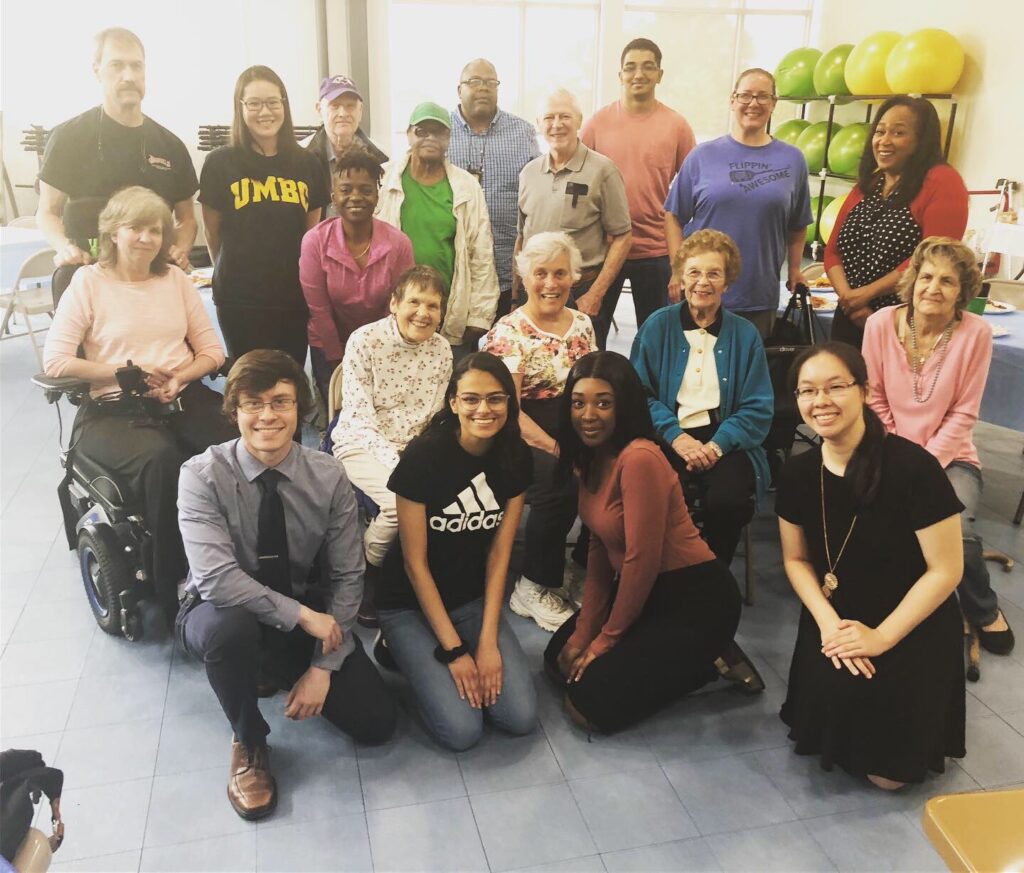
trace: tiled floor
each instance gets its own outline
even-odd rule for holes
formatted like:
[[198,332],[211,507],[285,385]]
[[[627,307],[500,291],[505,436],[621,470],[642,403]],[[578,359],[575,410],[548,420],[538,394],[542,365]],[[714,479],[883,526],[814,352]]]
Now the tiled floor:
[[[1008,659],[985,658],[982,680],[969,688],[968,756],[925,784],[891,795],[791,753],[778,715],[799,610],[781,571],[773,517],[764,511],[754,523],[757,605],[744,609],[740,643],[754,656],[770,687],[752,701],[715,685],[617,737],[588,739],[566,721],[554,691],[540,674],[540,655],[548,635],[512,615],[511,621],[536,666],[542,726],[533,736],[514,740],[488,731],[478,748],[456,755],[435,748],[405,710],[396,740],[381,748],[360,748],[322,722],[285,723],[282,696],[266,702],[281,802],[273,818],[249,824],[235,816],[224,797],[230,734],[201,670],[174,651],[168,636],[153,634],[133,645],[99,632],[87,609],[75,560],[58,528],[57,416],[28,381],[36,363],[26,340],[1,345],[2,567],[0,624],[3,746],[36,748],[65,772],[67,838],[53,865],[58,870],[561,870],[942,870],[920,828],[923,801],[932,794],[1024,783],[1024,646]],[[1023,436],[983,425],[977,429],[988,480],[980,526],[988,543],[1024,560],[1024,532],[1008,523],[1024,482]],[[992,572],[1009,620],[1024,633],[1024,564],[1009,574]],[[624,297],[615,345],[624,350],[632,334],[629,299]]]

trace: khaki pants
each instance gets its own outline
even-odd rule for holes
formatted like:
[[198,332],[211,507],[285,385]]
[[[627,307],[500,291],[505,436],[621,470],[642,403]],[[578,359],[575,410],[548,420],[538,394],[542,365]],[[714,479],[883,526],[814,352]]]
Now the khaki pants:
[[380,567],[397,534],[396,495],[387,488],[388,479],[393,471],[381,463],[368,452],[360,448],[348,448],[338,456],[350,481],[379,506],[380,512],[370,523],[364,535],[364,550],[367,563]]

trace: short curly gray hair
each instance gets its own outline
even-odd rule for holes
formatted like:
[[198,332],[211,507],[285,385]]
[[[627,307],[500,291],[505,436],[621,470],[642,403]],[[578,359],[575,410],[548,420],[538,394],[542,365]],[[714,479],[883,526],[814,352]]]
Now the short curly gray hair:
[[549,264],[563,255],[568,255],[571,273],[574,284],[581,276],[582,258],[580,251],[570,236],[563,232],[541,232],[530,237],[516,256],[516,266],[520,276],[524,278],[531,274],[535,266]]
[[898,282],[897,291],[903,301],[908,307],[908,311],[912,314],[914,305],[913,294],[915,284],[924,261],[943,257],[951,263],[958,275],[960,284],[959,292],[955,304],[955,317],[959,317],[970,301],[980,293],[982,282],[982,276],[974,252],[961,241],[948,237],[932,236],[921,241],[910,258],[910,263]]

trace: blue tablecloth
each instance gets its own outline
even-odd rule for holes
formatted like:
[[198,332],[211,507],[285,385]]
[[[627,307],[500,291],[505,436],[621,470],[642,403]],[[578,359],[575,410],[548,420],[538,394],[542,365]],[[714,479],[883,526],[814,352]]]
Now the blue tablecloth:
[[[993,357],[980,411],[980,420],[1024,432],[1024,312],[1017,311],[1012,313],[983,316],[992,327],[1004,327],[1009,330],[1009,335],[993,339]],[[831,330],[832,312],[817,311],[817,315],[827,333]],[[780,294],[780,312],[784,309],[790,294],[783,288]],[[814,291],[830,300],[833,294]]]
[[31,228],[1,226],[0,231],[0,289],[6,291],[12,287],[25,260],[33,254],[49,247],[41,231]]

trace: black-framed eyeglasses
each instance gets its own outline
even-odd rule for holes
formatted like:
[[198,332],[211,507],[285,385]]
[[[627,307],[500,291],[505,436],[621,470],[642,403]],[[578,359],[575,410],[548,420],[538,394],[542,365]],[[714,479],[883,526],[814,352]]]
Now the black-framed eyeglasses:
[[286,102],[283,98],[275,98],[264,99],[254,98],[239,101],[247,111],[255,113],[261,111],[264,106],[274,112],[281,110]]
[[262,413],[263,409],[268,406],[275,412],[281,413],[290,411],[295,408],[298,402],[296,398],[286,397],[276,397],[269,401],[264,401],[257,399],[248,399],[240,401],[237,408],[241,411],[248,414],[257,414]]
[[752,102],[756,102],[757,104],[762,106],[769,105],[776,100],[776,95],[772,94],[760,93],[755,94],[750,92],[736,92],[732,95],[736,101],[742,105],[748,105]]
[[495,89],[501,84],[500,80],[492,78],[472,77],[459,83],[462,85],[466,85],[472,88],[479,88],[485,86],[490,89]]

